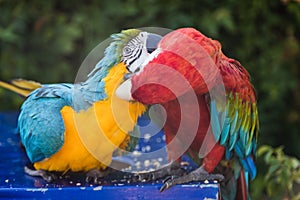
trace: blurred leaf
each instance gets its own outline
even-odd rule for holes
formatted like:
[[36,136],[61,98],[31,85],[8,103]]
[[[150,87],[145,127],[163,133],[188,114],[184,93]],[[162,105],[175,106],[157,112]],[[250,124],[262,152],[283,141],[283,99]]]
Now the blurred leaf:
[[264,182],[263,186],[261,185],[267,193],[269,197],[273,198],[277,198],[279,199],[284,197],[288,197],[293,199],[300,194],[300,191],[295,190],[295,189],[299,183],[300,175],[300,161],[293,157],[287,156],[283,151],[283,147],[274,148],[265,145],[259,148],[258,153],[259,159],[263,159],[265,162],[264,164],[268,169],[267,173],[264,176],[263,182]]
[[14,41],[18,39],[18,36],[17,35],[13,33],[12,29],[9,28],[5,29],[4,29],[0,27],[0,39],[6,42],[10,42]]

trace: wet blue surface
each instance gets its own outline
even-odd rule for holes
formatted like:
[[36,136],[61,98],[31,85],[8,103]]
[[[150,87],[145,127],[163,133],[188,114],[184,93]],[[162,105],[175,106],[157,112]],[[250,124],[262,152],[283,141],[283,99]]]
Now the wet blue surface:
[[[93,185],[85,183],[83,174],[75,174],[70,177],[60,179],[54,183],[48,183],[40,178],[28,176],[24,172],[24,166],[29,164],[26,154],[21,147],[17,131],[17,112],[12,112],[8,113],[0,113],[0,199],[93,199],[97,198],[106,199],[206,199],[216,199],[218,194],[218,184],[208,183],[210,184],[196,183],[176,186],[162,193],[159,192],[159,189],[162,185],[161,180],[154,183],[138,183],[130,181],[130,174],[124,174],[124,173],[113,175],[110,180],[103,180],[101,185]],[[153,169],[167,163],[164,138],[162,131],[153,136],[149,137],[149,132],[145,129],[142,134],[142,138],[134,153],[125,157],[127,162],[133,165],[131,170],[138,170]],[[140,152],[147,153],[159,150],[160,149],[164,150],[154,157],[140,156]],[[145,126],[149,123],[148,119],[144,117],[139,120],[140,126]],[[196,167],[186,156],[183,160],[190,162],[189,169]]]

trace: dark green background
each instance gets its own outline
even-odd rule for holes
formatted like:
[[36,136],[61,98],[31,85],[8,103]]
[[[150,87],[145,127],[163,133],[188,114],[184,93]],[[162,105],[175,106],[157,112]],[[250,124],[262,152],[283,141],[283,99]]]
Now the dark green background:
[[[300,45],[299,41],[300,31],[300,1],[284,0],[257,0],[249,1],[227,0],[220,1],[214,0],[191,0],[187,1],[177,0],[123,0],[95,1],[91,0],[81,1],[67,1],[55,0],[49,1],[29,0],[25,1],[9,0],[0,0],[0,79],[7,81],[11,79],[20,77],[45,83],[66,82],[74,82],[77,71],[81,63],[89,51],[111,34],[127,28],[152,26],[173,29],[181,27],[194,27],[210,37],[218,40],[222,43],[225,54],[240,61],[251,74],[253,83],[257,91],[261,127],[259,143],[275,146],[284,145],[286,153],[300,157],[300,136],[299,132],[300,118]],[[23,99],[10,92],[0,89],[0,111],[18,110]]]

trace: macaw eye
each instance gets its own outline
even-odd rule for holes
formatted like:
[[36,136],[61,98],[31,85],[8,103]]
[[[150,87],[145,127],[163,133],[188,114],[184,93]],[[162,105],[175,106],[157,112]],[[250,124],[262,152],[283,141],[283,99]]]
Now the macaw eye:
[[123,48],[123,56],[127,56],[127,55],[131,54],[132,51],[130,47],[127,46]]
[[146,33],[145,32],[141,32],[140,31],[139,36],[143,38],[146,37]]

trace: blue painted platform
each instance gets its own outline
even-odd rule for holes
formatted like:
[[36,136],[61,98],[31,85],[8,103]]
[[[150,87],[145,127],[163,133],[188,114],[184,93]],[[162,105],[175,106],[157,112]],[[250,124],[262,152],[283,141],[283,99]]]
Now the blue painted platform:
[[[112,199],[138,200],[155,199],[205,199],[207,200],[218,199],[218,184],[212,183],[205,184],[203,183],[195,183],[183,185],[177,185],[162,193],[159,192],[159,189],[162,185],[161,181],[140,183],[132,182],[130,178],[124,173],[114,175],[108,180],[103,180],[101,185],[94,185],[85,183],[84,176],[80,175],[73,177],[60,179],[54,183],[48,183],[40,178],[28,176],[24,172],[24,166],[30,164],[25,153],[21,148],[16,126],[17,126],[17,112],[10,112],[8,113],[0,113],[0,199]],[[140,142],[134,154],[124,158],[133,165],[132,167],[140,170],[152,168],[150,167],[166,163],[166,154],[159,155],[157,158],[138,158],[139,152],[153,151],[159,148],[164,148],[164,137],[162,132],[152,137],[144,137]],[[196,167],[186,156],[184,160],[190,163],[189,169]],[[139,124],[147,124],[147,118],[141,118]]]

